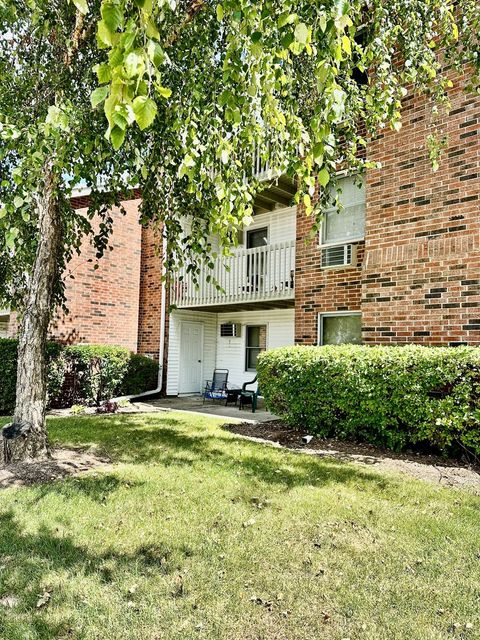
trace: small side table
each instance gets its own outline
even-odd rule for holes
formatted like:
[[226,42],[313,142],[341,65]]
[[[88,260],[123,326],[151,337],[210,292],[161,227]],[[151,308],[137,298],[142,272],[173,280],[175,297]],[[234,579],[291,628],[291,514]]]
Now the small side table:
[[227,406],[232,403],[236,406],[238,401],[238,399],[241,393],[241,388],[229,388],[227,389],[226,390],[226,399],[225,406]]

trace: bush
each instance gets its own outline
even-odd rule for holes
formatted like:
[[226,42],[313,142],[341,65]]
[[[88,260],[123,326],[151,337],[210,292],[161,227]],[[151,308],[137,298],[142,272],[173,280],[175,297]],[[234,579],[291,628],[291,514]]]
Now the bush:
[[[0,415],[9,415],[13,412],[15,404],[15,394],[17,371],[17,357],[18,341],[14,339],[0,339]],[[64,380],[64,365],[61,354],[62,349],[61,346],[55,343],[47,343],[47,387],[48,397],[55,397],[59,392]]]
[[67,369],[72,377],[74,389],[73,395],[76,402],[99,406],[102,402],[111,398],[118,392],[126,374],[130,357],[130,351],[121,347],[96,345],[77,345],[66,347],[64,352],[67,363]]
[[269,410],[283,417],[291,426],[320,436],[359,440],[400,450],[418,443],[430,445],[444,452],[453,453],[455,449],[466,449],[480,454],[480,349],[471,347],[365,346],[344,345],[319,347],[291,347],[272,350],[261,354],[258,364],[259,382]]
[[159,368],[158,363],[151,359],[139,354],[131,354],[127,369],[120,391],[120,395],[134,395],[157,388]]
[[[64,347],[57,343],[49,342],[47,346],[47,378],[49,406],[64,407],[74,404],[97,405],[121,393],[128,395],[138,394],[156,387],[158,375],[158,364],[146,357],[134,354],[121,347],[96,345],[80,345]],[[10,415],[14,410],[15,396],[18,340],[14,339],[0,339],[0,415]]]

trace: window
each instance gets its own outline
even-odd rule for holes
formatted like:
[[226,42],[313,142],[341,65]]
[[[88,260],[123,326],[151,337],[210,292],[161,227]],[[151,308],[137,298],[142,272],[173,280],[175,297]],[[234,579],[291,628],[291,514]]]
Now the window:
[[268,244],[268,227],[247,231],[247,239],[246,248],[251,249],[260,247],[264,246]]
[[266,349],[266,335],[267,329],[266,325],[261,325],[259,326],[248,326],[246,330],[246,344],[245,367],[246,371],[255,371],[256,369],[258,354]]
[[352,344],[361,344],[362,340],[361,323],[361,314],[354,312],[345,312],[341,313],[333,313],[321,314],[319,317],[319,345]]
[[333,207],[325,211],[321,229],[320,243],[324,250],[322,256],[322,266],[338,266],[352,263],[353,252],[345,247],[364,238],[365,222],[365,189],[363,181],[355,183],[353,175],[339,180],[339,199],[343,207],[340,211]]
[[[0,315],[0,338],[6,338],[8,337],[9,317],[8,315]],[[0,314],[2,313],[0,310]]]

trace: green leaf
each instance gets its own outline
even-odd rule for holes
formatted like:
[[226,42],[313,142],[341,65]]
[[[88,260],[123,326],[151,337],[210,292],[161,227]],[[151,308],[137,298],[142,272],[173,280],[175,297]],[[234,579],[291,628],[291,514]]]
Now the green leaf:
[[88,13],[88,5],[87,0],[73,0],[74,3],[77,9],[84,15]]
[[281,28],[287,25],[288,24],[292,24],[295,20],[297,16],[295,13],[289,13],[288,11],[283,13],[279,16],[277,23],[278,27]]
[[123,14],[121,9],[119,5],[109,2],[102,4],[101,11],[101,16],[104,22],[108,28],[111,32],[115,32],[122,27],[123,23]]
[[145,67],[143,56],[139,53],[135,51],[128,54],[124,62],[124,67],[127,78],[132,78],[143,75]]
[[105,100],[109,92],[109,85],[104,85],[106,86],[99,87],[93,91],[90,97],[91,104],[93,108],[94,108]]
[[172,94],[172,90],[169,88],[157,85],[156,86],[156,90],[162,97],[166,99],[170,98]]
[[165,60],[165,54],[162,48],[159,43],[155,42],[154,40],[150,40],[147,47],[147,51],[149,58],[157,68],[161,66]]
[[306,44],[308,40],[309,34],[309,29],[305,23],[300,23],[296,25],[295,32],[294,31],[295,39],[296,41],[302,44]]
[[15,196],[13,203],[15,207],[16,208],[20,208],[24,203],[24,199],[19,196]]
[[133,110],[135,115],[135,119],[140,129],[143,130],[151,125],[156,117],[157,107],[153,100],[145,96],[138,96],[133,102]]
[[104,48],[109,47],[113,45],[113,35],[114,35],[103,20],[100,20],[97,25],[97,36],[99,44]]
[[218,6],[217,4],[216,13],[217,19],[220,23],[223,20],[224,16],[224,10],[222,5],[220,3]]
[[342,38],[342,47],[345,52],[346,53],[350,56],[352,52],[350,39],[347,35],[343,35]]
[[318,181],[322,187],[324,187],[328,184],[330,180],[330,176],[328,170],[324,167],[323,167],[318,174],[317,179],[318,177]]
[[125,130],[120,127],[116,125],[111,130],[110,136],[114,149],[117,150],[121,147],[124,141],[125,137]]
[[156,26],[154,21],[151,19],[149,19],[147,24],[146,33],[147,36],[158,40],[160,39],[160,34]]
[[4,208],[0,208],[0,219],[4,218],[6,216],[7,212],[6,208],[2,207]]
[[110,82],[111,78],[111,71],[109,65],[104,63],[95,65],[94,69],[97,75],[98,81],[102,84],[107,83],[105,82]]

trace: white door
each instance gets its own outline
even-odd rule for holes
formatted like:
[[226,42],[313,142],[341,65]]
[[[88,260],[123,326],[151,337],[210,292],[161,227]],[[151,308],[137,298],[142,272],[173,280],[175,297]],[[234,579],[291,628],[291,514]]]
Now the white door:
[[180,358],[180,370],[179,393],[200,393],[202,384],[203,367],[202,363],[203,355],[203,324],[196,322],[181,322],[181,329]]

